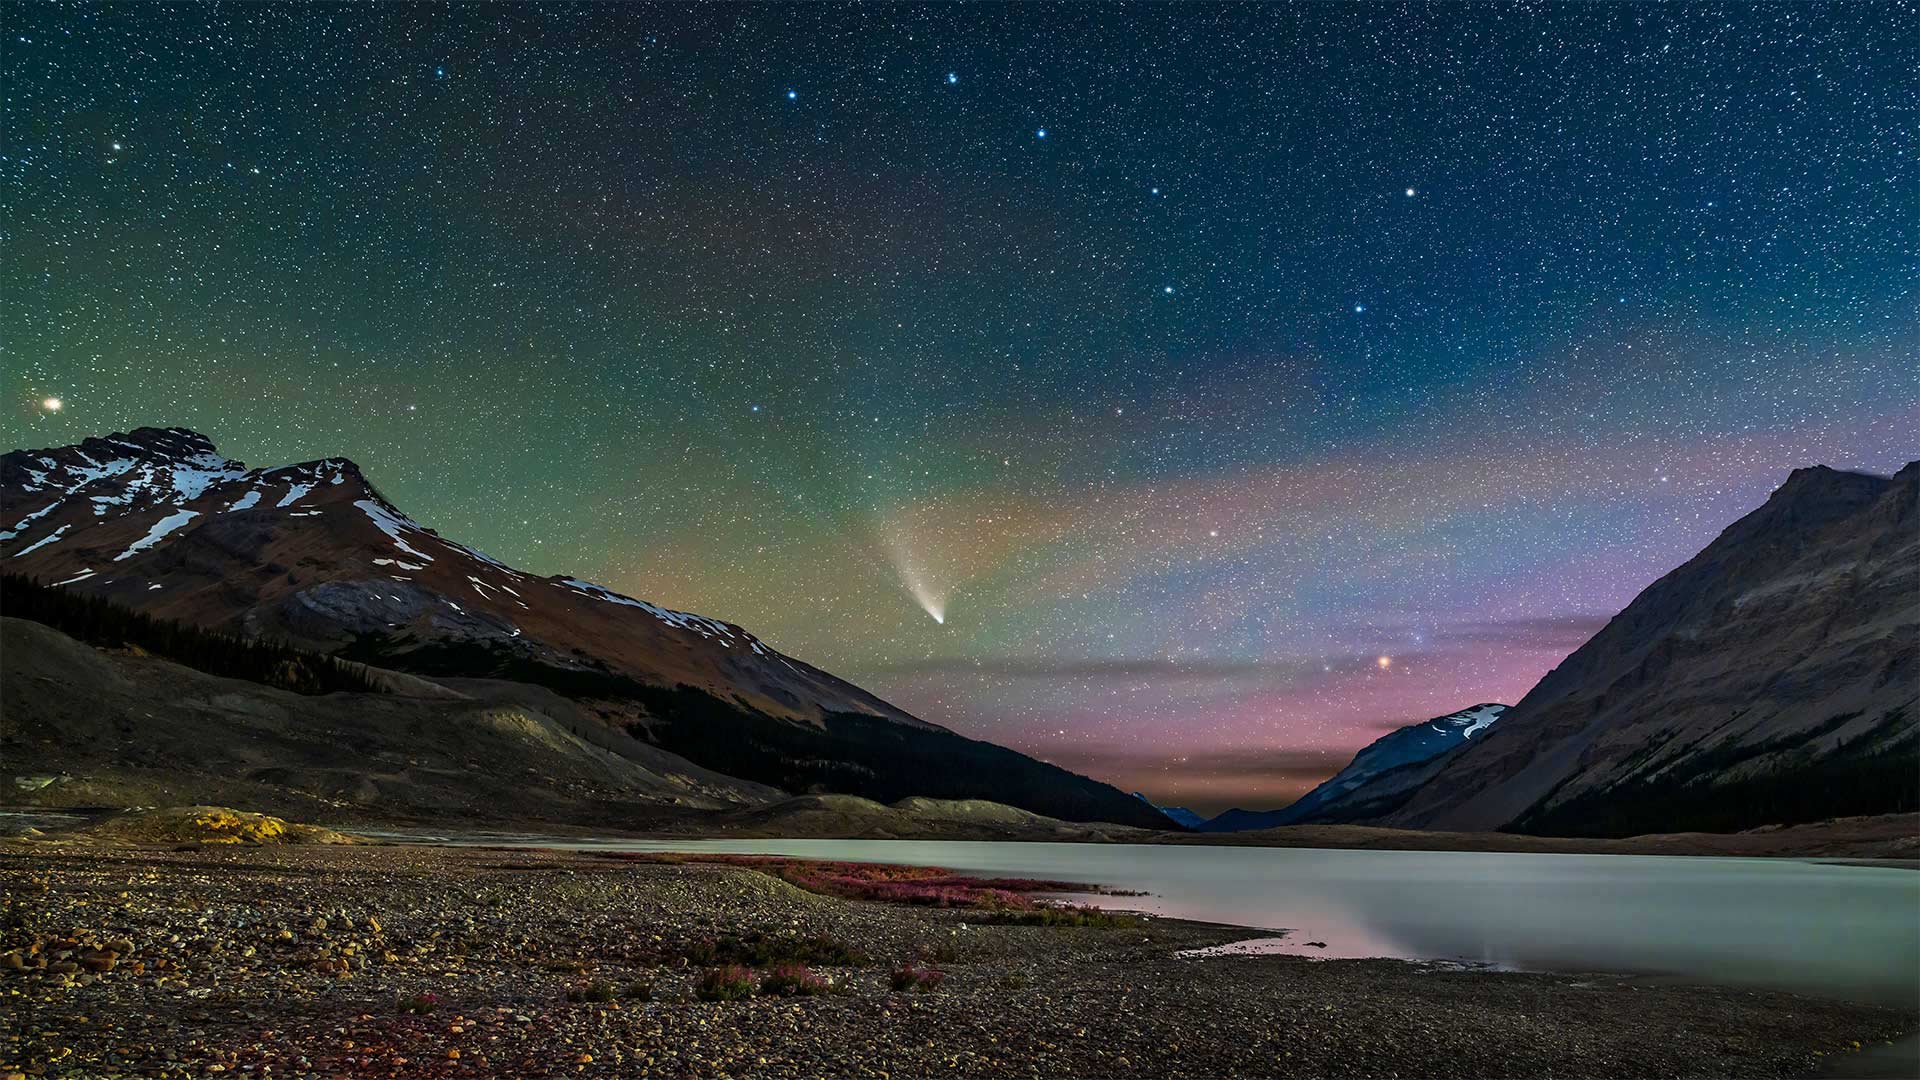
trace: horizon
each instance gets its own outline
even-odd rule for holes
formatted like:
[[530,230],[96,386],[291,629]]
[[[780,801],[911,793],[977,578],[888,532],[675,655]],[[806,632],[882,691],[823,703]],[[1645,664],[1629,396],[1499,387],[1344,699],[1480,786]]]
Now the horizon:
[[345,456],[420,523],[534,574],[571,574],[658,604],[724,620],[929,720],[1200,813],[1284,806],[1385,731],[1485,702],[1512,703],[1625,605],[1806,465],[1888,475],[1920,454],[1913,164],[1900,125],[1913,76],[1869,9],[1554,8],[1516,19],[1376,8],[1227,9],[1202,26],[1169,9],[900,9],[885,27],[843,8],[648,11],[589,9],[518,41],[517,20],[374,7],[340,18],[269,9],[22,9],[9,29],[4,161],[15,219],[1,273],[9,447],[59,446],[143,424],[191,427],[254,468]]

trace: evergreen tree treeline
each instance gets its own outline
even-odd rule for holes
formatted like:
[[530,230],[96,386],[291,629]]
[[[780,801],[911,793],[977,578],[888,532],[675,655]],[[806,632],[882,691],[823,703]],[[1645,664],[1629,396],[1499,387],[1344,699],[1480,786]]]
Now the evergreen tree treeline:
[[99,648],[132,648],[217,676],[248,680],[303,694],[323,694],[338,691],[385,692],[365,666],[296,648],[281,642],[212,631],[171,620],[158,619],[101,598],[41,584],[24,574],[0,574],[0,615],[37,621]]

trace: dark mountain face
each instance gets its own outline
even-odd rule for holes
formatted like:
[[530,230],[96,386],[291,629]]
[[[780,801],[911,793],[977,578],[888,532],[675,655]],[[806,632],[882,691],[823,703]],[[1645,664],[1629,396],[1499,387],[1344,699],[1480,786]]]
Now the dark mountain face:
[[1797,471],[1764,505],[1728,528],[1701,553],[1654,584],[1539,684],[1483,738],[1441,760],[1436,771],[1379,824],[1462,830],[1507,829],[1565,835],[1615,835],[1691,829],[1721,831],[1847,815],[1913,810],[1920,797],[1920,462],[1886,478],[1816,468]]
[[909,795],[995,799],[1057,817],[1163,827],[1161,816],[1116,789],[920,720],[843,680],[774,650],[737,625],[660,607],[572,577],[533,577],[425,528],[382,497],[350,460],[336,458],[264,470],[222,458],[207,437],[184,429],[144,428],[63,448],[9,453],[0,459],[0,552],[11,570],[152,614],[440,677],[503,678],[547,687],[579,702],[609,726],[733,775],[798,791],[839,791],[889,800]]
[[1482,703],[1449,715],[1398,728],[1363,748],[1344,769],[1286,808],[1272,811],[1232,810],[1200,825],[1201,831],[1228,832],[1305,823],[1347,823],[1374,817],[1397,805],[1396,798],[1409,791],[1408,782],[1417,774],[1412,768],[1455,749],[1491,728],[1508,707],[1497,703]]

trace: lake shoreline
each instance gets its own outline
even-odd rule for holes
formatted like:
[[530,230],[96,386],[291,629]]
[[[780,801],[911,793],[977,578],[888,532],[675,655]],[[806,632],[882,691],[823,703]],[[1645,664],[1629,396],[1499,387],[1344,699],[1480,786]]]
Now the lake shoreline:
[[[1399,829],[1356,825],[1303,825],[1242,832],[1154,831],[1107,825],[1049,822],[1043,826],[1016,826],[960,820],[930,820],[905,828],[896,817],[875,823],[854,812],[817,816],[791,815],[744,824],[725,814],[682,815],[677,819],[629,828],[541,823],[490,822],[500,836],[527,835],[643,841],[754,839],[934,840],[1138,844],[1217,847],[1310,848],[1329,850],[1375,850],[1813,859],[1842,863],[1920,868],[1920,814],[1881,815],[1727,833],[1672,833],[1620,838],[1550,837],[1498,832],[1470,833]],[[338,827],[368,826],[430,833],[446,822],[399,823],[379,818],[358,821],[348,817]]]
[[[10,950],[31,935],[53,949],[74,933],[124,936],[128,955],[68,987],[35,973],[0,975],[18,1003],[3,1042],[6,1068],[46,1076],[199,1076],[270,1065],[275,1076],[927,1075],[1264,1076],[1811,1075],[1828,1056],[1901,1037],[1917,1024],[1905,1010],[1746,990],[1656,985],[1627,977],[1458,970],[1388,960],[1315,962],[1282,956],[1178,960],[1176,952],[1247,937],[1245,929],[1149,918],[1127,927],[989,926],[968,910],[906,907],[815,896],[759,871],[725,865],[636,863],[589,852],[439,847],[207,847],[191,850],[15,841],[0,845]],[[703,937],[761,933],[858,943],[864,963],[818,966],[842,991],[819,997],[703,1002],[692,995],[702,964],[664,961]],[[948,979],[935,993],[894,993],[887,972],[902,962],[938,967]],[[652,1000],[567,1001],[567,991],[602,984],[622,989],[647,982]],[[397,1007],[426,993],[436,1000],[425,1015]]]
[[[951,813],[911,812],[848,796],[803,796],[760,809],[725,811],[662,807],[607,807],[608,814],[590,821],[490,817],[481,811],[455,819],[306,806],[295,809],[270,802],[249,807],[351,831],[439,837],[453,843],[472,840],[582,839],[649,841],[756,839],[936,840],[1372,850],[1782,858],[1920,869],[1920,812],[1843,818],[1805,824],[1765,827],[1734,833],[1670,833],[1618,838],[1553,837],[1501,832],[1450,832],[1353,825],[1298,825],[1240,832],[1159,831],[1097,823],[1064,822],[990,804],[996,813],[969,816],[973,803],[923,800],[930,807],[959,808]],[[22,831],[41,819],[69,825],[100,820],[122,812],[119,806],[70,806],[28,803],[0,807],[0,827]]]

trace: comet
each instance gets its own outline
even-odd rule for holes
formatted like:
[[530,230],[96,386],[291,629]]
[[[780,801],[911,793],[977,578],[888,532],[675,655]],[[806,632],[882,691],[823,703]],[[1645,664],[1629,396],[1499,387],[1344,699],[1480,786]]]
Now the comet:
[[903,586],[921,609],[938,624],[944,625],[949,598],[947,589],[937,583],[936,576],[916,548],[913,538],[903,526],[896,526],[881,529],[883,544]]
[[944,603],[929,593],[924,587],[914,584],[909,584],[909,590],[925,612],[938,624],[944,625]]

